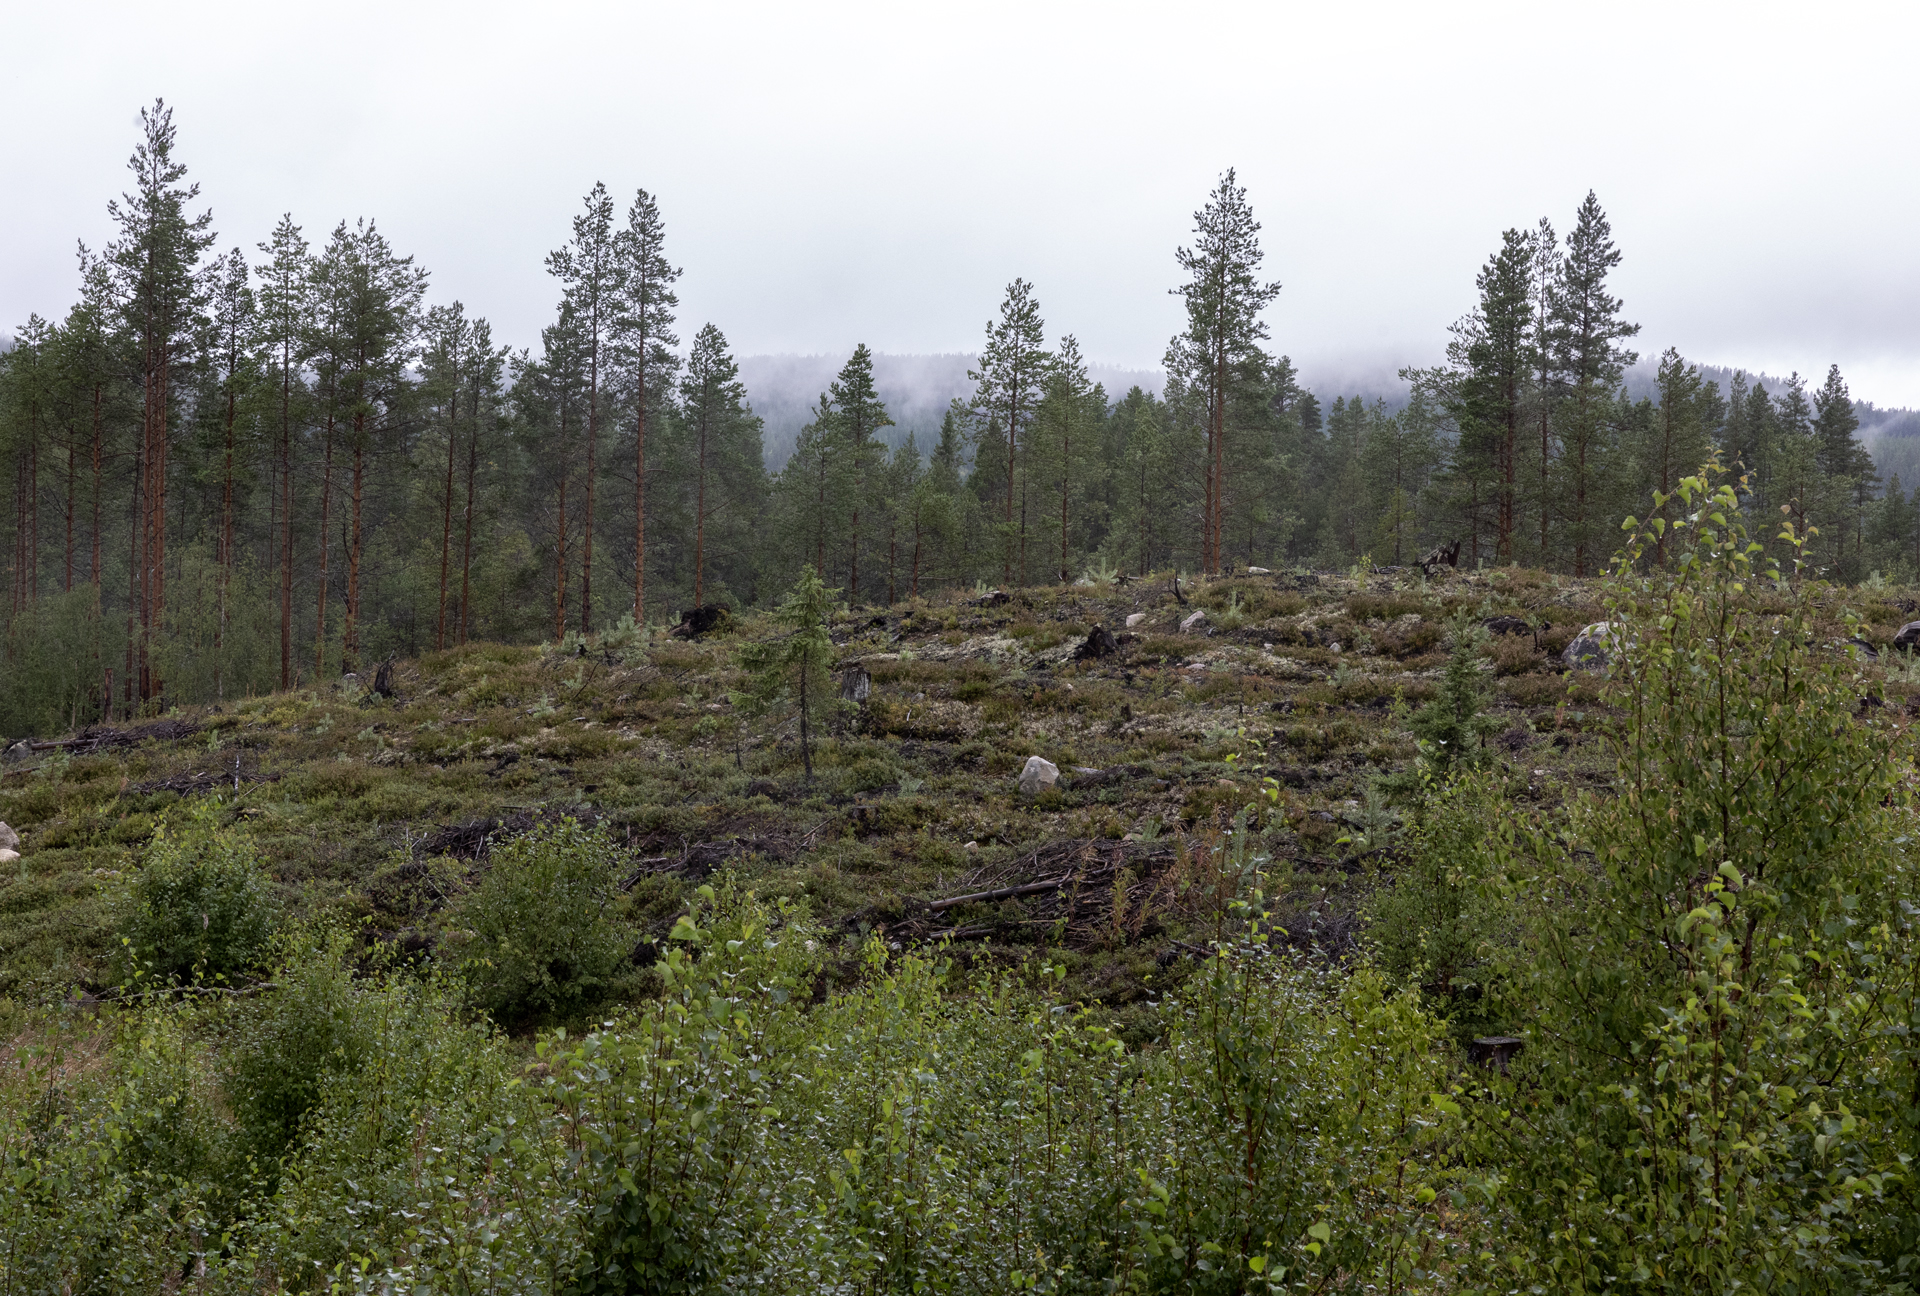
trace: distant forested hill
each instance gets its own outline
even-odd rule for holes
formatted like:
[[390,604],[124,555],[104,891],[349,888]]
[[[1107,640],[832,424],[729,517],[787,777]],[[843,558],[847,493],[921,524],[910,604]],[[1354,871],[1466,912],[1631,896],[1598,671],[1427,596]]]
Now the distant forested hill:
[[[968,399],[976,388],[967,373],[977,364],[977,356],[965,353],[873,355],[875,387],[896,425],[883,431],[879,439],[895,447],[912,431],[920,446],[928,449],[937,438],[941,420],[952,399]],[[766,466],[771,472],[785,465],[801,429],[810,420],[815,405],[845,361],[845,355],[772,354],[741,357],[738,365],[754,411],[763,419]],[[1132,385],[1159,394],[1165,378],[1159,370],[1128,369],[1094,364],[1089,367],[1089,377],[1105,386],[1110,402],[1119,400]]]

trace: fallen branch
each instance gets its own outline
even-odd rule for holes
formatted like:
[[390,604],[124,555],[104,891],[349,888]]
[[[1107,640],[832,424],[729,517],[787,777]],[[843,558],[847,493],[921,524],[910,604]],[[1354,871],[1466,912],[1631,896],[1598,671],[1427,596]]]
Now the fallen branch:
[[932,912],[938,912],[970,902],[984,902],[1056,891],[1071,883],[1074,879],[1072,874],[1059,878],[1016,886],[946,898],[928,903],[927,908]]

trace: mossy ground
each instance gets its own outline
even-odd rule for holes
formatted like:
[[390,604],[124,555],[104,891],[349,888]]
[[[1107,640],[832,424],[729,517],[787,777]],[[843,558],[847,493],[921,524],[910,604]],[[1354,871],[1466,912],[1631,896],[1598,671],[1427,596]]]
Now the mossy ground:
[[[1597,732],[1608,722],[1591,675],[1563,675],[1557,653],[1582,625],[1603,617],[1598,585],[1521,570],[1486,573],[1246,576],[1182,585],[1183,603],[1167,578],[1014,592],[1004,603],[960,593],[840,614],[832,628],[842,666],[868,670],[872,695],[821,743],[808,781],[794,729],[739,714],[737,646],[765,629],[752,614],[694,643],[659,636],[637,649],[471,646],[399,664],[391,700],[354,682],[173,713],[169,736],[79,755],[49,750],[0,771],[0,817],[22,833],[24,857],[0,878],[0,998],[17,1005],[102,990],[111,978],[112,896],[157,823],[195,799],[254,835],[292,912],[359,922],[369,938],[428,948],[443,899],[476,876],[479,838],[564,814],[603,823],[632,863],[622,904],[641,930],[664,932],[692,887],[726,867],[769,896],[802,896],[833,929],[905,940],[950,937],[971,956],[1022,958],[1047,948],[1070,969],[1065,993],[1124,1009],[1218,918],[1218,832],[1250,803],[1280,891],[1276,907],[1295,939],[1339,954],[1353,947],[1363,897],[1392,874],[1391,822],[1371,791],[1375,776],[1412,760],[1407,713],[1431,693],[1444,660],[1447,618],[1520,614],[1543,632],[1493,637],[1485,647],[1489,706],[1504,724],[1494,743],[1516,797],[1549,801],[1608,782],[1613,764]],[[1083,879],[1071,889],[951,907],[935,920],[921,902],[1064,875]],[[1853,598],[1883,643],[1915,605],[1879,592]],[[1037,753],[1067,772],[1061,786],[1030,798],[1016,790],[1017,771]],[[1082,663],[1073,651],[1096,623],[1123,635],[1119,653]],[[1889,704],[1916,691],[1897,668],[1884,685]],[[1256,796],[1263,773],[1281,784],[1277,806]],[[1206,608],[1210,628],[1181,634],[1181,619]]]

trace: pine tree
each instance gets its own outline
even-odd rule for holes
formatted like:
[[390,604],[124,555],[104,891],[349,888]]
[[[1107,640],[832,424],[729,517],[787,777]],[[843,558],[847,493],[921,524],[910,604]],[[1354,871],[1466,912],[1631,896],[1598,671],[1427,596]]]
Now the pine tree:
[[783,632],[773,640],[748,645],[741,653],[742,664],[751,677],[751,689],[739,698],[744,710],[763,715],[782,706],[791,707],[798,721],[803,759],[809,783],[813,776],[813,731],[837,706],[829,668],[835,649],[826,625],[837,591],[827,588],[809,564],[772,617]]
[[1188,327],[1169,344],[1166,365],[1170,374],[1177,371],[1205,411],[1205,451],[1201,559],[1205,572],[1222,571],[1224,522],[1228,494],[1227,453],[1229,409],[1234,387],[1266,369],[1267,359],[1259,345],[1270,333],[1260,314],[1277,297],[1281,284],[1261,282],[1257,276],[1264,255],[1258,240],[1259,226],[1230,168],[1195,219],[1193,247],[1176,250],[1176,259],[1190,281],[1170,291],[1185,299]]
[[1549,566],[1552,555],[1550,532],[1553,496],[1551,485],[1554,461],[1553,420],[1563,385],[1554,367],[1554,349],[1547,344],[1553,322],[1553,305],[1563,260],[1555,231],[1549,219],[1543,216],[1531,233],[1529,301],[1531,314],[1531,345],[1535,367],[1531,392],[1531,424],[1536,434],[1530,438],[1529,451],[1535,450],[1535,509],[1538,519],[1537,563],[1543,570]]
[[436,422],[446,430],[446,444],[441,493],[441,537],[435,641],[436,650],[445,649],[447,640],[457,454],[460,440],[459,421],[463,377],[470,382],[474,375],[462,373],[472,343],[472,326],[465,316],[463,304],[457,301],[447,306],[433,307],[428,313],[423,333],[422,369],[427,396],[443,402],[443,412]]
[[587,379],[585,418],[585,509],[581,526],[582,546],[580,627],[583,634],[592,629],[592,578],[598,470],[597,450],[601,399],[602,349],[620,305],[624,266],[614,229],[614,205],[603,183],[596,182],[584,200],[584,211],[572,220],[573,242],[547,256],[548,272],[560,280],[577,317],[585,352]]
[[860,600],[859,561],[863,537],[861,526],[861,501],[868,477],[881,462],[885,451],[874,439],[876,432],[894,424],[874,387],[871,351],[861,342],[830,386],[827,396],[831,403],[834,433],[834,451],[840,461],[835,478],[845,485],[849,535],[848,596],[851,603]]
[[369,460],[385,446],[402,423],[411,363],[417,353],[420,303],[426,289],[426,273],[408,257],[397,257],[373,221],[361,219],[350,232],[342,222],[322,262],[333,299],[335,335],[340,370],[335,379],[348,416],[347,447],[351,455],[347,571],[342,643],[342,671],[359,671],[362,592]]
[[288,214],[282,217],[269,240],[257,246],[269,258],[260,271],[259,307],[261,339],[269,355],[276,397],[277,471],[279,489],[280,649],[280,688],[292,688],[294,548],[293,500],[296,403],[305,393],[302,374],[312,294],[312,259],[301,231]]
[[[1806,397],[1804,380],[1797,373],[1791,374],[1781,395],[1772,402],[1772,447],[1768,456],[1770,500],[1791,523],[1797,534],[1804,535],[1826,523],[1827,483],[1821,470],[1820,447],[1813,436],[1812,409]],[[1755,386],[1755,394],[1764,394],[1764,387]]]
[[908,538],[913,524],[917,490],[924,476],[924,462],[914,434],[910,431],[905,441],[895,448],[880,472],[881,484],[878,500],[883,516],[887,567],[886,586],[886,603],[891,606],[899,602],[898,581],[903,545]]
[[[1658,410],[1650,422],[1651,432],[1640,455],[1642,479],[1647,492],[1657,492],[1662,499],[1673,494],[1681,478],[1696,474],[1711,452],[1718,392],[1714,385],[1703,381],[1696,366],[1686,364],[1676,349],[1670,348],[1662,355],[1656,379],[1659,396]],[[1668,500],[1658,506],[1650,516],[1674,520],[1678,501]],[[1655,547],[1655,562],[1665,565],[1667,535],[1662,529]]]
[[1533,238],[1519,230],[1510,228],[1503,236],[1503,248],[1490,258],[1475,282],[1481,296],[1465,354],[1466,367],[1457,384],[1450,412],[1460,431],[1459,454],[1494,484],[1493,512],[1496,560],[1504,565],[1514,561],[1522,429],[1526,419],[1527,384],[1536,366],[1531,301]]
[[210,213],[191,216],[186,208],[198,197],[198,184],[184,184],[187,169],[172,156],[176,138],[171,109],[158,99],[141,113],[143,137],[128,163],[135,177],[134,189],[108,207],[120,234],[105,250],[124,324],[134,342],[135,364],[143,394],[141,437],[135,461],[139,481],[132,599],[130,610],[128,675],[138,675],[137,694],[142,702],[159,697],[163,686],[152,670],[153,641],[164,625],[170,434],[170,414],[177,397],[176,377],[192,358],[207,295],[207,275],[201,260],[214,241]]
[[[210,278],[210,330],[203,347],[210,360],[214,384],[212,405],[218,425],[221,496],[216,552],[218,578],[215,647],[215,696],[225,700],[226,637],[230,614],[229,602],[235,565],[236,475],[244,449],[238,444],[241,409],[261,375],[256,349],[256,301],[249,282],[250,270],[239,248],[235,248],[215,261]],[[68,512],[67,588],[72,588],[71,491]]]
[[694,506],[693,603],[697,608],[706,602],[704,577],[712,560],[708,540],[710,521],[730,524],[716,528],[733,558],[738,560],[740,543],[749,537],[735,528],[750,528],[763,493],[764,471],[761,455],[761,420],[753,414],[725,337],[717,327],[707,323],[696,335],[681,383],[680,411],[693,444]]
[[1313,493],[1320,503],[1313,562],[1322,568],[1347,567],[1360,556],[1371,519],[1363,479],[1361,452],[1368,435],[1370,416],[1363,398],[1357,395],[1350,398],[1337,397],[1328,412],[1326,437],[1318,448],[1313,477]]
[[1075,534],[1075,509],[1082,504],[1093,469],[1093,455],[1106,405],[1104,393],[1090,378],[1075,336],[1066,335],[1053,359],[1033,428],[1034,476],[1045,483],[1058,515],[1047,523],[1054,543],[1059,581],[1070,584]]
[[636,624],[645,624],[647,449],[649,428],[659,423],[679,362],[672,349],[679,343],[672,330],[677,299],[671,288],[682,272],[668,263],[664,253],[664,226],[654,197],[640,189],[629,209],[627,226],[618,236],[620,298],[618,312],[613,321],[614,335],[631,393],[635,438],[635,536],[633,616]]
[[911,537],[909,597],[918,597],[923,573],[936,572],[951,579],[954,571],[953,553],[962,525],[962,458],[964,453],[963,412],[955,401],[943,417],[940,437],[923,473],[915,481],[909,501],[909,521]]
[[1116,431],[1117,514],[1109,536],[1112,560],[1122,571],[1131,566],[1136,576],[1144,576],[1165,558],[1172,542],[1163,498],[1175,471],[1164,405],[1136,384],[1116,405],[1111,419]]
[[1418,555],[1423,530],[1419,507],[1430,480],[1442,457],[1438,413],[1432,409],[1426,392],[1416,387],[1412,390],[1408,406],[1393,416],[1378,408],[1368,426],[1362,450],[1361,474],[1366,483],[1370,512],[1375,521],[1370,544],[1395,567],[1407,564]]
[[510,353],[507,347],[493,348],[490,324],[484,317],[475,320],[463,370],[468,376],[469,412],[467,422],[467,450],[463,504],[462,572],[459,601],[458,642],[464,646],[473,629],[472,574],[483,428],[497,409],[502,376]]
[[554,501],[551,528],[554,558],[554,583],[552,631],[555,642],[563,641],[568,623],[567,607],[577,532],[569,510],[576,469],[574,443],[584,421],[586,377],[586,345],[577,311],[572,302],[563,298],[554,323],[542,330],[542,355],[539,361],[523,361],[518,388],[523,418],[542,433],[548,451],[540,457],[537,476],[546,483]]
[[1416,739],[1419,755],[1413,766],[1397,774],[1384,776],[1377,781],[1390,800],[1400,804],[1416,804],[1450,777],[1488,765],[1493,754],[1486,742],[1502,725],[1498,717],[1484,713],[1485,696],[1480,648],[1488,633],[1463,611],[1455,616],[1448,629],[1449,657],[1436,695],[1412,716],[1409,725]]
[[1003,498],[1001,536],[1003,579],[1011,585],[1017,547],[1024,570],[1024,523],[1017,529],[1014,520],[1016,487],[1020,481],[1019,460],[1042,396],[1050,361],[1044,346],[1044,324],[1030,284],[1018,277],[1008,287],[999,311],[999,321],[990,321],[978,368],[967,375],[976,386],[970,408],[975,421],[973,485],[977,491],[999,493]]
[[1854,582],[1864,577],[1866,516],[1880,481],[1871,455],[1856,437],[1859,420],[1846,384],[1837,365],[1832,365],[1820,390],[1815,393],[1812,428],[1820,470],[1831,481],[1836,505],[1842,501],[1851,515],[1844,526],[1834,526],[1836,565],[1839,578]]
[[1624,370],[1637,360],[1637,354],[1621,344],[1640,330],[1620,319],[1621,303],[1607,291],[1606,277],[1622,259],[1611,238],[1610,223],[1591,191],[1578,211],[1553,297],[1551,319],[1545,342],[1552,351],[1553,367],[1566,388],[1561,414],[1563,505],[1571,543],[1573,575],[1584,577],[1602,556],[1594,551],[1605,533],[1603,523],[1612,429],[1607,419]]

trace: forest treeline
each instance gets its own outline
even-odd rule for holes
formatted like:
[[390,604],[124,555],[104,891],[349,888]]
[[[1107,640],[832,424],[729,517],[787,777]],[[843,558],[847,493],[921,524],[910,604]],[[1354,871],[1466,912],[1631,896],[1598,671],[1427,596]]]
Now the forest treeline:
[[1615,547],[1622,518],[1714,451],[1749,474],[1751,510],[1818,526],[1817,559],[1838,580],[1920,572],[1920,499],[1877,477],[1838,367],[1813,391],[1796,376],[1774,392],[1737,374],[1726,391],[1671,349],[1661,357],[1656,397],[1631,401],[1621,383],[1637,332],[1607,282],[1620,257],[1600,203],[1589,193],[1564,240],[1548,222],[1508,232],[1477,278],[1478,308],[1454,326],[1445,364],[1402,371],[1412,395],[1404,409],[1307,391],[1261,317],[1281,288],[1261,278],[1260,228],[1231,170],[1208,197],[1177,260],[1187,326],[1168,344],[1165,393],[1105,391],[1070,333],[1050,338],[1034,285],[1016,279],[987,328],[968,400],[953,402],[935,436],[889,445],[869,349],[858,346],[815,406],[787,463],[768,473],[759,422],[722,329],[680,321],[662,209],[644,189],[623,206],[596,184],[546,267],[560,300],[536,348],[513,350],[459,301],[429,302],[427,272],[366,218],[311,232],[288,216],[255,248],[223,247],[177,152],[170,109],[145,110],[127,192],[108,206],[117,232],[98,252],[81,245],[79,298],[62,321],[29,318],[0,362],[0,455],[8,480],[0,732],[20,733],[312,682],[476,638],[519,642],[671,617],[694,605],[768,603],[809,562],[853,602],[893,602],[937,586],[1069,581],[1097,571],[1409,564],[1434,544],[1460,541],[1460,560],[1595,574]]

